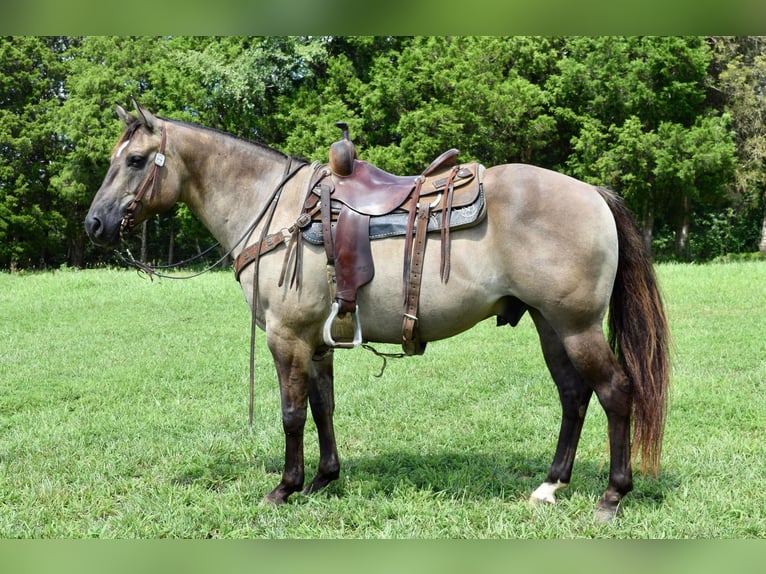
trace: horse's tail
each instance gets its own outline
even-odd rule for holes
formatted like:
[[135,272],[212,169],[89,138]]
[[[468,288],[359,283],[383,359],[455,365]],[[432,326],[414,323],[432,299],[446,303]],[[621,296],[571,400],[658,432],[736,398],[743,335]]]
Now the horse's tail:
[[670,367],[669,355],[671,342],[668,325],[651,258],[646,248],[639,228],[629,210],[618,196],[606,189],[598,189],[610,208],[616,223],[619,246],[619,261],[609,311],[609,343],[621,364],[631,386],[633,397],[633,426],[632,457],[641,456],[640,472],[657,475],[659,470],[667,407]]

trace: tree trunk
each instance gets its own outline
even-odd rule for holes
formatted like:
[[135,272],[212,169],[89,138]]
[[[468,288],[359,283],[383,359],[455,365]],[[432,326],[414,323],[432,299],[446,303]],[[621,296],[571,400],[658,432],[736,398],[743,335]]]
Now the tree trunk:
[[175,217],[171,216],[169,219],[169,237],[168,246],[167,265],[174,265],[175,234]]
[[644,245],[647,253],[651,254],[652,252],[653,230],[655,217],[653,207],[647,204],[644,211],[644,216],[641,222],[641,229]]
[[764,208],[764,213],[762,223],[761,236],[759,244],[759,251],[765,255],[766,255],[766,205]]
[[84,234],[80,233],[74,237],[68,239],[68,255],[67,253],[68,266],[76,268],[83,268],[85,261],[85,238]]
[[688,239],[690,224],[690,220],[691,202],[689,196],[685,194],[683,198],[682,213],[681,220],[676,230],[675,239],[675,246],[674,250],[676,255],[680,258],[684,259],[688,257]]
[[143,263],[147,263],[148,255],[148,220],[143,222],[142,227],[141,243],[140,262]]

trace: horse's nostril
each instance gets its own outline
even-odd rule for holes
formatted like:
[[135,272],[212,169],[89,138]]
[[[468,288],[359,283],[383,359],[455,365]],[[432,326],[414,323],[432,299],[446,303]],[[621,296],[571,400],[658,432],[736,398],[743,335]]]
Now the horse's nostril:
[[87,234],[92,238],[98,238],[101,234],[103,230],[103,226],[101,221],[98,217],[92,216],[87,216],[85,222],[85,226]]

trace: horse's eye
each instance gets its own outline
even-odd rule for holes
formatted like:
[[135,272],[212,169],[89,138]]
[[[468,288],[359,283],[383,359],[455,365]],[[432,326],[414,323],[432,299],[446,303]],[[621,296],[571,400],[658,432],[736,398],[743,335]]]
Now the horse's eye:
[[128,167],[138,169],[142,168],[146,162],[146,157],[138,155],[130,155],[127,159],[126,163]]

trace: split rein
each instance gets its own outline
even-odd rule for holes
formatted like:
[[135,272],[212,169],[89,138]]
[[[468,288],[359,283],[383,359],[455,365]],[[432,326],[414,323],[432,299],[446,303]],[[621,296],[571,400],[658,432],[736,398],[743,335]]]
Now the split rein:
[[[169,275],[160,271],[183,267],[203,257],[220,246],[218,242],[196,255],[179,263],[157,266],[152,266],[137,260],[126,245],[125,234],[135,227],[135,211],[142,203],[147,192],[151,187],[150,202],[158,193],[160,168],[165,166],[165,158],[166,131],[164,121],[161,128],[161,141],[152,166],[138,192],[129,205],[121,222],[119,231],[120,241],[125,247],[126,256],[119,250],[115,250],[115,254],[125,265],[136,269],[139,274],[144,273],[151,281],[155,277],[176,280],[192,279],[211,271],[223,263],[239,245],[247,243],[258,225],[266,217],[265,225],[260,238],[259,245],[264,241],[283,188],[291,178],[307,164],[303,161],[295,162],[293,158],[289,157],[283,176],[261,208],[257,215],[238,241],[214,263],[200,271],[186,275]],[[254,264],[250,342],[249,389],[249,424],[252,428],[254,414],[254,403],[255,343],[258,269],[261,250],[259,249],[253,261],[248,262]],[[383,362],[380,372],[375,377],[382,377],[387,365],[387,358],[401,358],[407,356],[403,353],[386,353],[380,352],[364,343],[363,348],[382,358]]]
[[115,250],[115,254],[124,265],[136,269],[139,274],[144,273],[151,281],[155,277],[174,280],[183,280],[195,278],[213,270],[218,267],[231,256],[237,247],[247,241],[270,207],[280,195],[283,187],[299,170],[305,163],[300,161],[293,169],[293,159],[290,158],[285,170],[285,174],[257,215],[238,241],[216,261],[200,271],[186,275],[171,275],[161,272],[168,270],[184,267],[202,258],[215,249],[221,246],[220,242],[215,243],[203,251],[185,260],[172,264],[152,266],[137,260],[127,246],[125,238],[126,233],[133,229],[135,225],[135,211],[142,203],[147,191],[151,188],[152,190],[149,200],[153,200],[158,192],[159,184],[159,171],[165,164],[165,152],[166,137],[165,122],[161,128],[161,141],[152,166],[137,194],[129,204],[120,225],[120,241],[124,248],[125,255],[119,250]]

